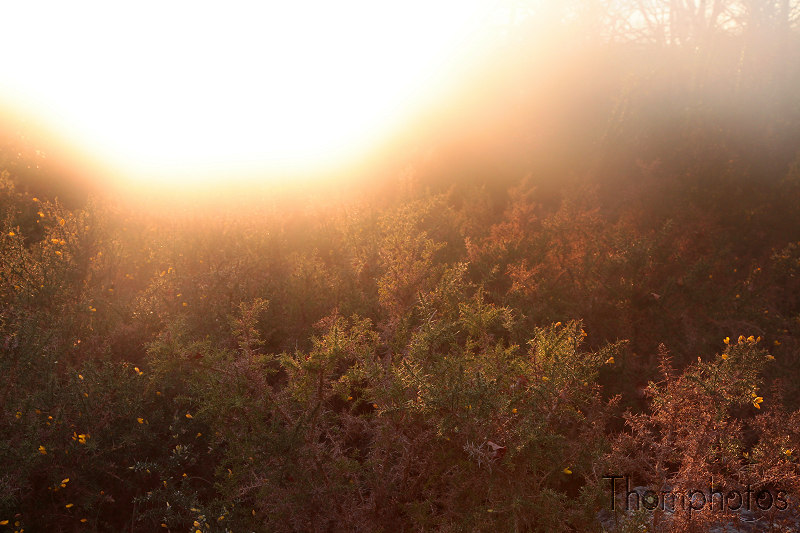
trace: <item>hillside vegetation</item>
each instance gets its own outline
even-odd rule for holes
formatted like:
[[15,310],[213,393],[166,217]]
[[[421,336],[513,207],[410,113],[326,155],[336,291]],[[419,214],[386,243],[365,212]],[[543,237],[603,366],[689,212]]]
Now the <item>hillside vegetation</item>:
[[[793,25],[782,35],[780,60],[758,61],[741,52],[766,54],[777,33],[730,33],[712,41],[607,38],[602,49],[574,43],[559,53],[577,58],[570,69],[535,57],[510,54],[482,95],[464,94],[471,111],[456,119],[445,109],[431,134],[429,155],[406,158],[407,167],[333,195],[317,191],[252,194],[260,200],[232,199],[214,209],[181,201],[147,209],[106,193],[68,192],[31,151],[5,145],[0,193],[0,531],[601,531],[598,513],[609,507],[608,473],[631,476],[641,485],[678,489],[755,487],[783,489],[797,509],[800,470],[800,120],[798,37]],[[615,530],[706,530],[718,521],[737,520],[736,514],[699,511],[660,517],[619,514]],[[509,87],[531,87],[532,94],[550,94],[538,76],[567,93],[547,104]],[[791,510],[768,517],[774,524],[794,519]]]

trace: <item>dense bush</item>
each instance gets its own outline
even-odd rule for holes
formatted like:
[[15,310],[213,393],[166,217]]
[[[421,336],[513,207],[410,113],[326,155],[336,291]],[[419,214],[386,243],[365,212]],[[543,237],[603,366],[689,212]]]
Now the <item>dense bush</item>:
[[[726,210],[699,210],[676,199],[672,216],[655,223],[646,199],[610,208],[591,185],[574,189],[556,204],[537,202],[536,187],[522,181],[509,192],[506,210],[485,210],[463,196],[480,197],[481,190],[404,196],[380,212],[351,203],[309,214],[249,212],[211,219],[188,214],[145,215],[105,199],[72,209],[17,189],[6,174],[0,200],[5,208],[2,241],[2,463],[0,518],[19,529],[246,530],[588,530],[600,528],[596,515],[606,501],[604,474],[614,468],[658,486],[691,487],[711,476],[720,483],[756,483],[764,478],[796,490],[796,361],[798,244],[764,225],[732,225]],[[793,170],[787,179],[761,191],[760,206],[797,194]],[[721,517],[696,514],[693,522],[679,514],[665,522],[672,529],[713,523]],[[491,224],[470,224],[473,208]],[[697,354],[713,354],[726,341],[722,354],[696,362]],[[771,244],[751,237],[753,231],[774,238]],[[759,337],[734,339],[741,330]]]

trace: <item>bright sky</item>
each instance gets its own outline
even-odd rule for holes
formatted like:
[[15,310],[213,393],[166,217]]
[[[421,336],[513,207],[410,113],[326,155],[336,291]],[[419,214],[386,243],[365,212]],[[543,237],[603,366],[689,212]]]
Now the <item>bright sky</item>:
[[283,172],[311,172],[346,162],[367,150],[404,117],[445,88],[447,80],[498,2],[489,0],[317,1],[208,2],[202,1],[34,1],[0,3],[0,49],[0,102],[37,118],[122,173],[141,182],[191,182],[247,172],[278,176]]

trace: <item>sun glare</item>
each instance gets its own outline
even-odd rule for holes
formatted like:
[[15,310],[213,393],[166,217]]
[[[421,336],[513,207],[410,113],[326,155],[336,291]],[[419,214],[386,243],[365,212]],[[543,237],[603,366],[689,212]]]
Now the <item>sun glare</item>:
[[181,184],[246,176],[279,180],[285,176],[321,172],[358,158],[410,113],[444,89],[494,3],[478,0],[381,2],[348,0],[341,2],[253,2],[237,3],[175,2],[5,2],[0,9],[5,24],[0,39],[4,52],[0,65],[0,99],[20,113],[34,116],[111,168],[117,176],[143,184]]

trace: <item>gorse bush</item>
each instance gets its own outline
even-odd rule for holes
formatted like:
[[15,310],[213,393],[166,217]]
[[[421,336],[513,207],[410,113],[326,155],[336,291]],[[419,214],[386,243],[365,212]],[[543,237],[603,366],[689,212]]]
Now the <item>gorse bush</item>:
[[[560,201],[539,201],[535,187],[524,181],[510,190],[504,211],[461,200],[484,190],[406,194],[379,211],[351,204],[302,212],[248,212],[212,219],[180,214],[149,216],[99,198],[74,209],[20,191],[6,174],[2,186],[0,342],[2,346],[0,527],[21,530],[345,531],[350,530],[590,531],[610,526],[597,517],[608,503],[608,473],[621,472],[654,489],[691,490],[709,481],[729,490],[747,485],[797,491],[796,364],[798,246],[795,241],[753,242],[745,229],[723,222],[727,214],[675,205],[675,216],[656,222],[640,206],[610,208],[595,189],[573,190]],[[701,529],[737,516],[706,511],[687,514],[618,514],[615,528]],[[795,194],[788,180],[771,189],[776,196]],[[484,223],[469,223],[476,208]]]
[[[798,444],[795,425],[798,413],[788,413],[770,400],[780,402],[782,394],[776,389],[768,396],[762,389],[762,369],[776,358],[759,346],[761,338],[740,336],[736,342],[725,337],[725,350],[710,360],[699,360],[679,374],[675,371],[666,352],[661,353],[661,379],[649,385],[646,392],[652,409],[644,413],[625,415],[631,433],[620,433],[608,458],[616,469],[648,483],[654,494],[662,494],[661,499],[652,526],[657,531],[694,531],[736,516],[734,512],[740,509],[772,511],[771,520],[791,526],[796,518],[791,513],[774,513],[788,509],[790,495],[796,493],[799,480],[795,453]],[[704,491],[702,502],[663,500],[663,493],[684,495]],[[741,497],[747,490],[753,492],[752,501]],[[768,503],[763,491],[770,491]]]

